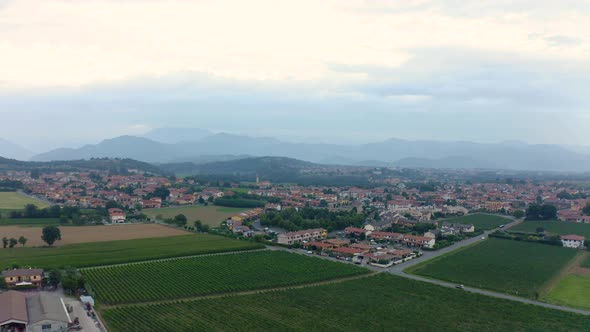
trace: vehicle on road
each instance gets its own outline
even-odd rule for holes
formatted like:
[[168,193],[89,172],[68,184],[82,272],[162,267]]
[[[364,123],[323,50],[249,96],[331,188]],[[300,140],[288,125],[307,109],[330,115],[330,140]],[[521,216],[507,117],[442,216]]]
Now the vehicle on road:
[[498,226],[500,227],[498,228],[503,228],[506,226],[503,224]]
[[308,251],[306,252],[308,255],[312,255],[314,253],[312,251]]
[[460,284],[455,286],[457,287],[455,288],[460,289],[464,289],[464,285],[462,284]]

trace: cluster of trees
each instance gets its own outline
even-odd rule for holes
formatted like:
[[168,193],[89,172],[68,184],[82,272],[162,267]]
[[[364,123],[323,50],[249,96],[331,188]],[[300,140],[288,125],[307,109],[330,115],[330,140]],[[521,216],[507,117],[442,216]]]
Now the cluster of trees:
[[0,180],[0,192],[10,192],[15,191],[19,189],[23,189],[23,183],[19,181],[6,179],[4,180]]
[[290,208],[280,211],[270,211],[261,216],[260,221],[262,226],[273,226],[283,228],[289,231],[295,231],[305,229],[324,228],[329,231],[340,230],[350,226],[357,227],[361,227],[367,216],[364,214],[358,214],[354,211],[341,211],[333,212],[326,209],[318,209],[306,207],[298,211],[294,208]]
[[268,197],[245,193],[237,192],[232,195],[227,195],[221,198],[214,199],[214,204],[220,206],[231,207],[248,208],[252,208],[263,207],[267,203],[279,203],[281,198],[275,197]]
[[22,236],[21,235],[18,239],[14,238],[10,238],[4,237],[2,239],[2,244],[3,248],[13,248],[15,247],[17,243],[22,245],[24,247],[28,240],[26,237]]
[[23,210],[10,211],[8,215],[9,218],[17,219],[22,218],[59,218],[61,223],[65,224],[70,223],[77,225],[82,225],[91,222],[98,222],[102,220],[102,217],[107,215],[107,209],[97,209],[96,211],[88,212],[82,212],[79,207],[66,206],[62,207],[55,205],[46,208],[40,209],[34,204],[27,204]]
[[557,194],[557,198],[564,199],[572,200],[573,199],[583,199],[587,198],[587,195],[583,193],[578,193],[572,194],[566,191],[561,191],[561,192]]
[[590,215],[590,203],[589,203],[583,208],[582,212],[586,215]]
[[550,204],[530,204],[526,211],[526,220],[552,220],[557,219],[557,208]]

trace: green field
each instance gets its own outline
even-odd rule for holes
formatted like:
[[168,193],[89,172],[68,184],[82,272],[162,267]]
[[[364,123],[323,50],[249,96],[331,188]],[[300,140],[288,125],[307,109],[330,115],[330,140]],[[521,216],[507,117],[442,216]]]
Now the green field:
[[574,234],[584,236],[590,239],[590,224],[578,223],[573,222],[555,221],[525,221],[520,224],[509,229],[511,230],[509,231],[535,233],[537,228],[541,227],[547,232],[559,235],[563,235]]
[[497,291],[530,298],[535,298],[542,287],[566,265],[579,252],[575,250],[542,244],[490,238],[478,244],[462,249],[410,268],[408,272],[428,277]]
[[159,238],[155,238],[78,244],[74,244],[48,248],[36,248],[28,247],[11,250],[0,250],[0,270],[16,264],[22,267],[32,267],[49,268],[69,266],[80,267],[98,266],[103,265],[141,261],[156,259],[221,252],[245,250],[263,248],[260,244],[211,235],[199,234]]
[[590,255],[586,255],[588,256],[582,261],[581,266],[586,268],[590,268]]
[[7,211],[18,209],[23,209],[25,205],[29,204],[33,204],[40,208],[43,208],[49,206],[46,203],[38,200],[27,197],[16,192],[0,192],[0,209]]
[[511,222],[511,219],[502,216],[485,214],[474,214],[441,220],[441,225],[443,221],[444,222],[466,224],[473,224],[477,230],[489,230],[497,228],[501,225]]
[[20,218],[18,219],[0,219],[0,226],[37,226],[56,225],[60,224],[59,218]]
[[571,274],[561,279],[556,287],[547,295],[546,300],[552,303],[565,306],[590,310],[590,276]]
[[333,279],[367,273],[369,270],[352,265],[343,264],[281,251],[263,251],[256,252],[187,258],[86,269],[81,271],[100,303],[113,304],[145,302],[192,297],[197,296],[294,285]]
[[152,209],[144,209],[142,212],[149,216],[154,218],[161,215],[163,219],[172,218],[179,214],[184,214],[188,219],[188,225],[192,227],[193,221],[200,220],[205,224],[207,224],[212,227],[216,227],[227,218],[247,210],[242,208],[232,208],[215,206],[211,205],[207,206],[197,205],[193,206],[188,206],[168,208]]
[[590,317],[481,295],[433,285],[386,274],[380,274],[366,278],[320,286],[259,294],[160,304],[142,305],[103,309],[102,315],[110,331],[117,332],[152,331],[170,332],[185,331],[490,331],[587,331],[590,324]]

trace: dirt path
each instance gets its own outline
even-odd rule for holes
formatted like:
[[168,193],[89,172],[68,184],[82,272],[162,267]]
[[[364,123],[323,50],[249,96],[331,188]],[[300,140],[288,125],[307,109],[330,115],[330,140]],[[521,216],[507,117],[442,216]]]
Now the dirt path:
[[570,262],[560,270],[558,274],[553,277],[550,281],[539,290],[539,298],[543,298],[553,290],[553,288],[557,286],[561,279],[562,279],[569,274],[575,273],[575,271],[581,269],[590,271],[590,269],[585,269],[580,266],[584,259],[587,257],[588,253],[587,251],[582,251],[576,255]]
[[230,297],[250,295],[266,293],[270,292],[313,287],[338,283],[365,278],[375,275],[382,272],[371,272],[369,273],[341,278],[309,283],[298,285],[269,288],[237,292],[198,296],[176,299],[147,302],[126,304],[109,305],[101,304],[101,310],[112,308],[117,308],[135,306],[142,306],[156,304],[162,304],[182,302]]

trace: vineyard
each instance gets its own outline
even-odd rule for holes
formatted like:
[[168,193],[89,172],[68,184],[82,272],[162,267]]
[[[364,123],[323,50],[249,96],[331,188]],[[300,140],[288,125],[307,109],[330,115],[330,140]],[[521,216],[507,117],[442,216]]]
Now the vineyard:
[[216,236],[201,234],[193,234],[159,238],[153,238],[76,244],[47,248],[24,247],[17,250],[0,250],[0,270],[16,265],[23,267],[56,268],[61,268],[65,266],[86,267],[151,260],[165,258],[233,251],[249,250],[263,248],[260,244]]
[[111,332],[157,331],[163,332],[190,331],[586,331],[590,325],[590,317],[466,292],[385,274],[381,274],[366,278],[327,285],[249,295],[197,300],[162,304],[138,305],[106,309],[101,313]]
[[87,269],[81,271],[97,299],[103,304],[121,304],[183,298],[205,295],[296,285],[368,273],[370,271],[360,267],[322,260],[285,252],[271,251],[261,251],[246,253],[187,258]]

